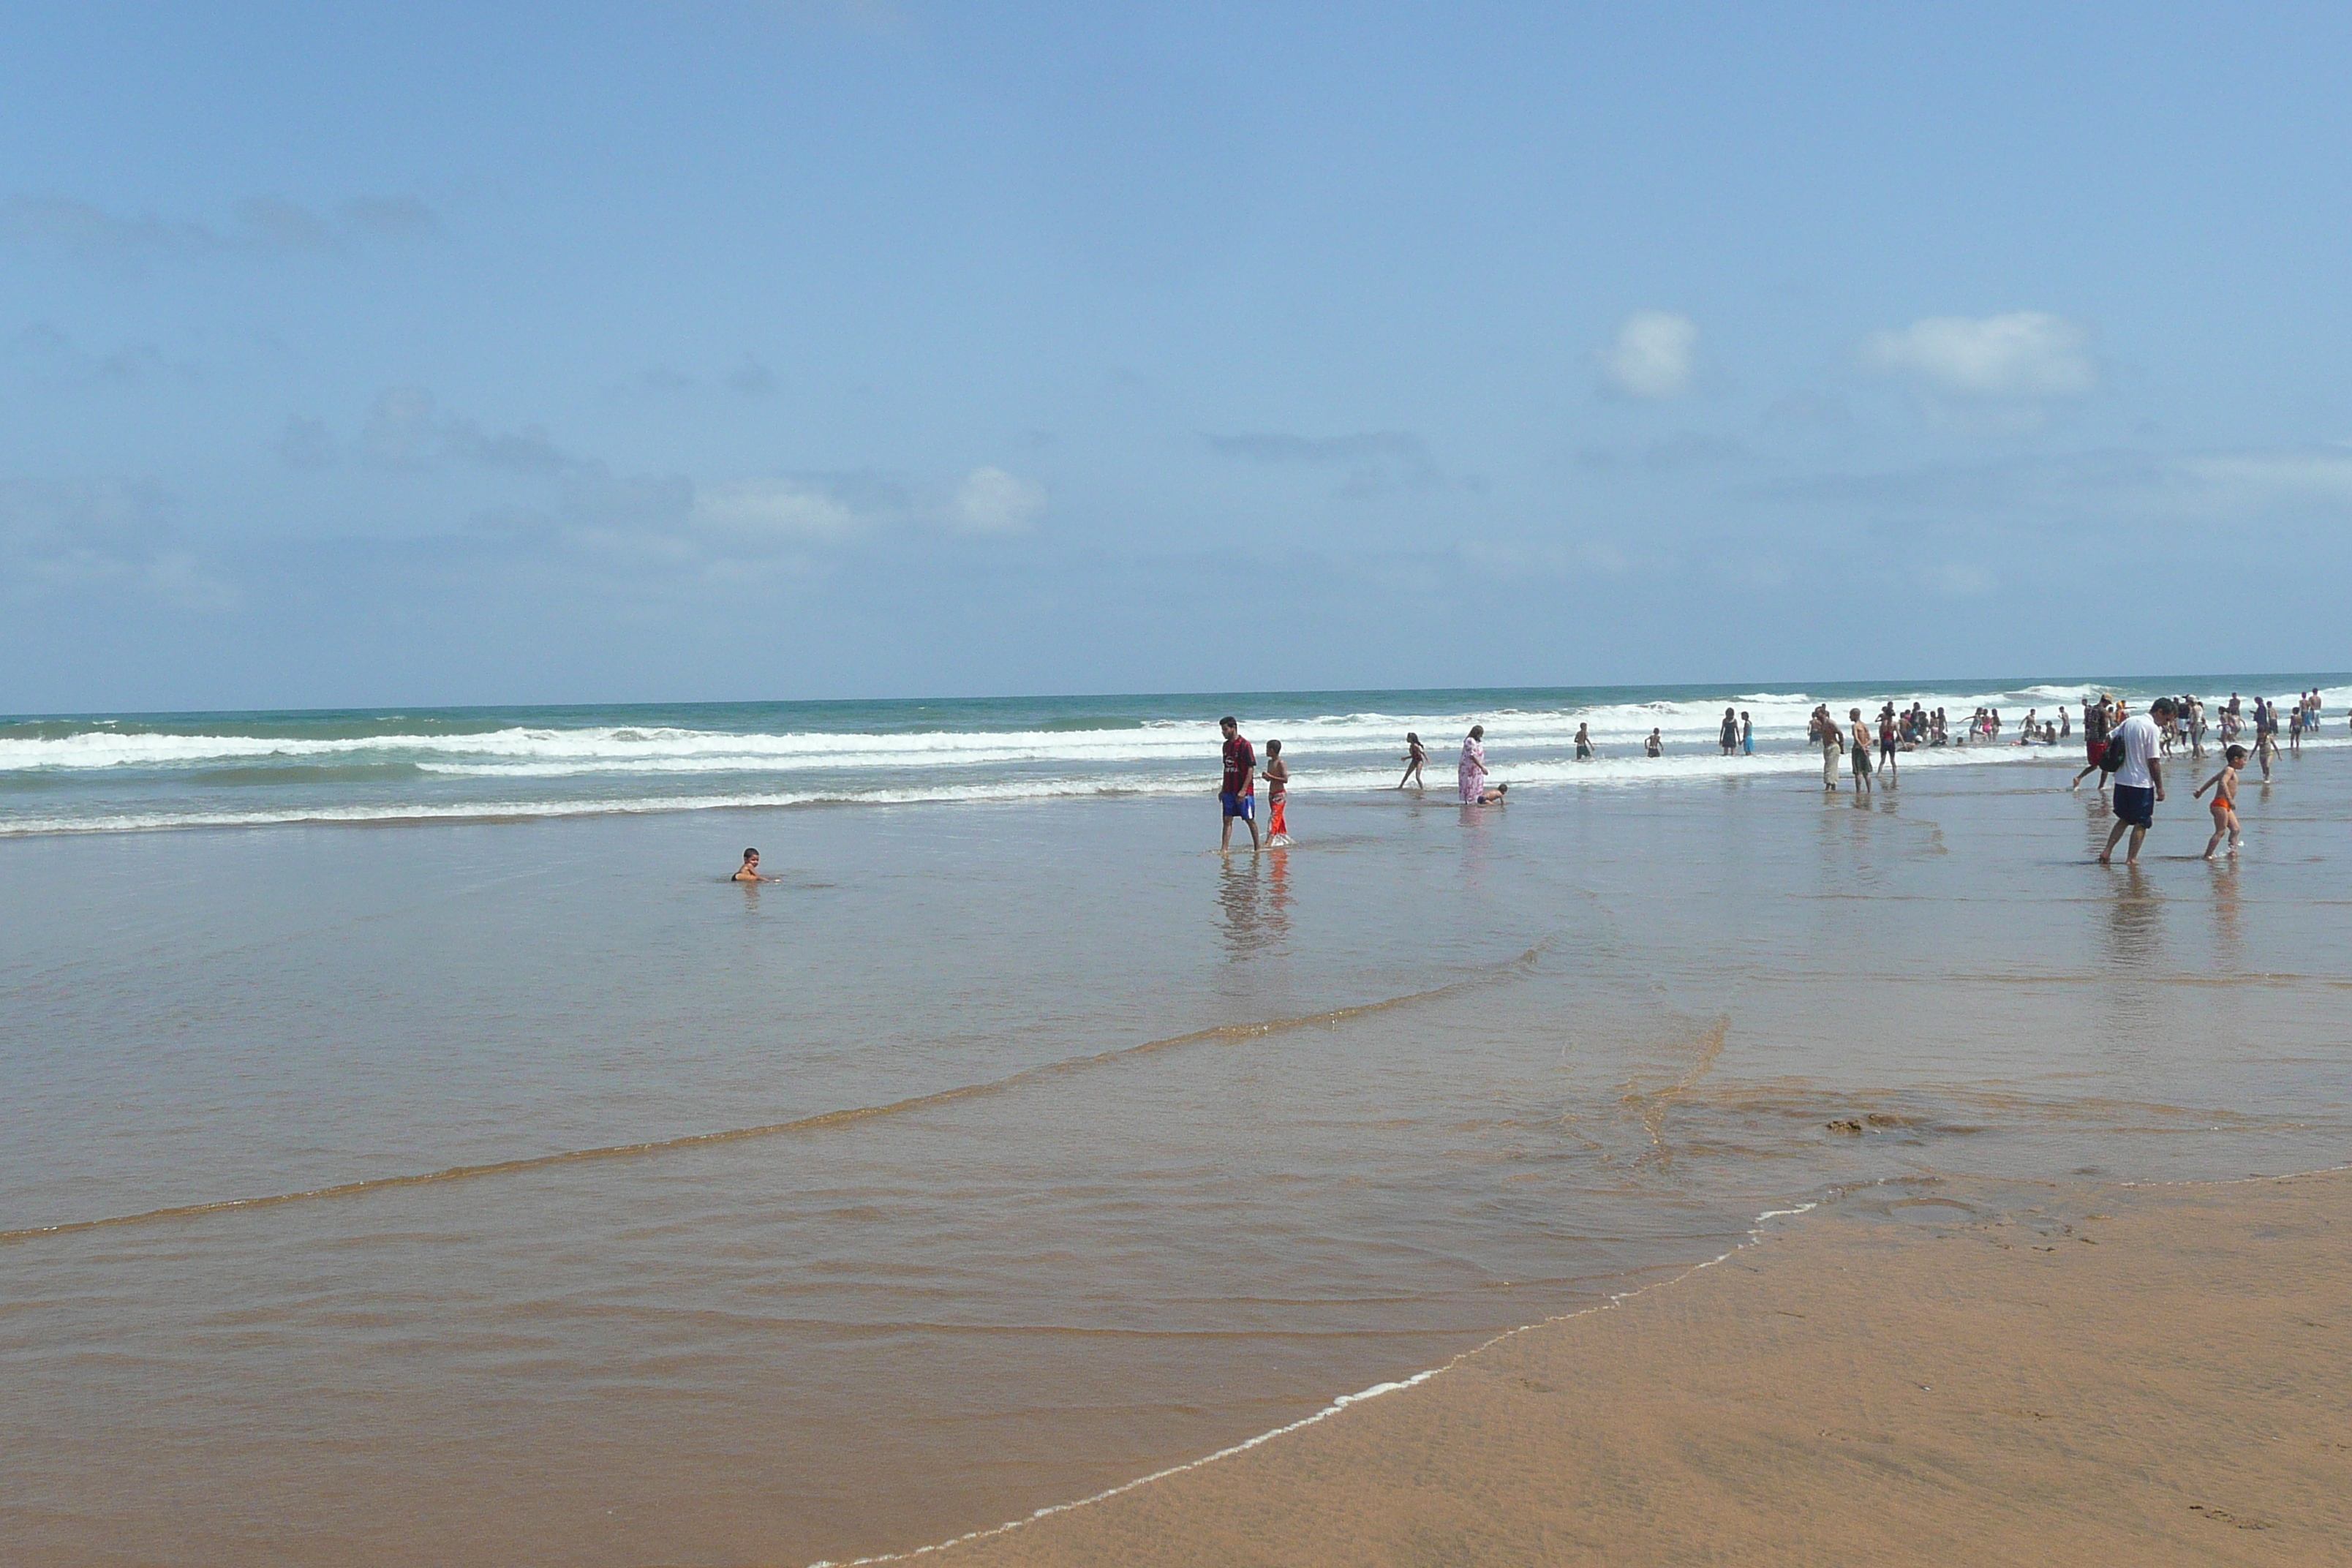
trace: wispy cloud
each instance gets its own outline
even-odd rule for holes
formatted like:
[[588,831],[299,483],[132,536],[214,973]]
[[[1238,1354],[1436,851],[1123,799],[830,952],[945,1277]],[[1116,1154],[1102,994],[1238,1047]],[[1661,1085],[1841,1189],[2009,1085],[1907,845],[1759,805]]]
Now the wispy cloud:
[[323,211],[271,195],[257,195],[240,203],[227,223],[142,214],[119,214],[82,199],[54,194],[18,194],[0,202],[0,241],[26,248],[59,251],[88,263],[119,266],[226,255],[266,256],[341,252],[364,242],[402,242],[431,237],[441,226],[431,210],[412,195],[365,196]]
[[841,542],[866,531],[877,519],[875,510],[857,506],[835,484],[798,478],[751,478],[724,482],[698,489],[689,517],[704,534],[760,549],[780,543]]
[[73,593],[126,595],[185,610],[216,614],[239,608],[244,597],[235,585],[216,576],[175,539],[167,519],[171,498],[156,485],[104,481],[57,483],[0,479],[0,595],[21,601]]
[[394,468],[425,468],[451,460],[510,470],[559,476],[594,466],[554,445],[544,430],[533,426],[519,431],[489,431],[471,418],[442,413],[432,392],[421,387],[388,388],[379,394],[358,437],[358,449],[372,464]]
[[1776,479],[1744,488],[1743,495],[1761,500],[1860,509],[1891,523],[1931,525],[1940,520],[1990,524],[2025,531],[2074,529],[2125,521],[2147,525],[2254,524],[2275,519],[2342,519],[2352,515],[2352,447],[2281,447],[2167,454],[2113,449],[1978,463],[1943,463],[1874,471],[1832,472]]
[[50,324],[42,322],[25,329],[0,343],[0,362],[40,385],[51,387],[129,386],[162,380],[189,382],[199,378],[195,365],[168,357],[152,342],[125,342],[106,350],[89,349]]
[[1205,438],[1212,449],[1229,457],[1266,465],[1296,465],[1346,469],[1336,493],[1345,499],[1364,500],[1399,490],[1426,490],[1444,487],[1449,479],[1433,460],[1423,437],[1407,431],[1378,431],[1319,438],[1282,433],[1208,434]]
[[1621,395],[1643,400],[1659,400],[1681,396],[1692,388],[1701,332],[1689,317],[1667,311],[1642,310],[1628,316],[1621,324],[1611,344],[1600,357],[1605,388]]

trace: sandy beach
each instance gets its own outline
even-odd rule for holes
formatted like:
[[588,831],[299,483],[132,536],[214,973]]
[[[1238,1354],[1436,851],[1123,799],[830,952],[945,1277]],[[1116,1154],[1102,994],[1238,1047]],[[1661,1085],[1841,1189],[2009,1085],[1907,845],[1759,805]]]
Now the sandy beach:
[[2352,1172],[2288,1179],[2149,1187],[1938,1181],[1858,1191],[1769,1228],[1760,1243],[1617,1305],[1509,1334],[1416,1386],[1361,1403],[1255,1447],[946,1552],[954,1564],[1171,1563],[2342,1563],[2352,1538]]

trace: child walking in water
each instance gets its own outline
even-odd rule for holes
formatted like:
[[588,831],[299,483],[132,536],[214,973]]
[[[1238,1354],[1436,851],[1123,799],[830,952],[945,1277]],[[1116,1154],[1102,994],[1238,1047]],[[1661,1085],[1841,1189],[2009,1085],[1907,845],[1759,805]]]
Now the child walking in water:
[[1409,784],[1416,788],[1423,787],[1422,770],[1426,759],[1426,752],[1417,733],[1407,732],[1408,752],[1404,757],[1407,766],[1397,788],[1402,790]]
[[1282,759],[1282,742],[1278,740],[1269,740],[1265,746],[1266,760],[1260,774],[1267,785],[1270,810],[1267,844],[1269,847],[1286,846],[1290,842],[1286,828],[1286,788],[1288,774],[1286,764]]
[[2210,805],[2215,827],[2201,858],[2211,860],[2216,849],[2227,837],[2230,855],[2235,856],[2242,836],[2234,805],[2240,770],[2247,755],[2243,746],[2232,745],[2226,751],[2224,766],[2195,791],[2192,798],[2202,795],[2208,788],[2216,791]]

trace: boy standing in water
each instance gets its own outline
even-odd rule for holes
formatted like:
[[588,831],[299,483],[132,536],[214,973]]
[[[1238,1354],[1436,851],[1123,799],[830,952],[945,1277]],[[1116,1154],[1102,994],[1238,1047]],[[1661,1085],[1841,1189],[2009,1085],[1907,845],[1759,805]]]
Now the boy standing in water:
[[1249,742],[1239,733],[1237,718],[1227,716],[1219,721],[1223,740],[1223,773],[1219,794],[1223,816],[1220,852],[1229,852],[1232,823],[1237,816],[1247,825],[1254,853],[1261,847],[1254,813],[1255,755]]
[[1263,775],[1268,785],[1269,818],[1267,828],[1267,846],[1271,847],[1287,845],[1290,841],[1286,830],[1286,786],[1289,773],[1281,755],[1282,742],[1278,740],[1269,740]]
[[1743,710],[1739,713],[1741,751],[1744,755],[1753,755],[1754,751],[1752,727],[1752,721],[1748,711]]
[[1850,709],[1851,738],[1851,762],[1854,790],[1858,792],[1869,788],[1872,783],[1871,738],[1869,729],[1863,720],[1859,708]]
[[2242,828],[2234,808],[2239,773],[2247,754],[2242,747],[2232,745],[2226,751],[2224,766],[2194,792],[2193,799],[2210,788],[2216,792],[2210,806],[2215,826],[2201,858],[2210,861],[2226,835],[2230,854],[2235,856],[2242,838]]

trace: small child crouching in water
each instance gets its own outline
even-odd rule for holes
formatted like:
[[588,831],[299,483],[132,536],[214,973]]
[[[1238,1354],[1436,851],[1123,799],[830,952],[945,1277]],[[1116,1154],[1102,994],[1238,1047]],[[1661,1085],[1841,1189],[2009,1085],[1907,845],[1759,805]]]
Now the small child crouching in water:
[[2231,745],[2226,751],[2224,766],[2193,793],[2200,797],[2209,789],[2216,791],[2210,805],[2215,827],[2201,858],[2210,860],[2226,835],[2230,854],[2234,856],[2242,839],[2242,828],[2234,808],[2239,773],[2248,753],[2242,745]]

